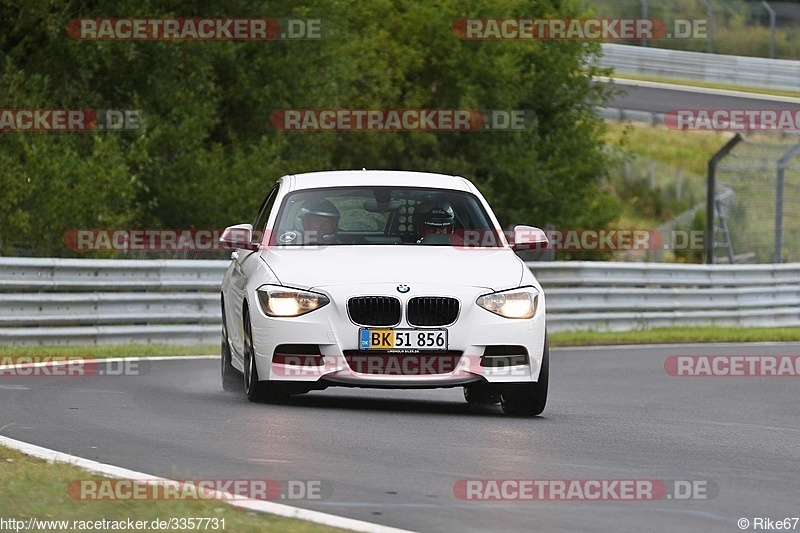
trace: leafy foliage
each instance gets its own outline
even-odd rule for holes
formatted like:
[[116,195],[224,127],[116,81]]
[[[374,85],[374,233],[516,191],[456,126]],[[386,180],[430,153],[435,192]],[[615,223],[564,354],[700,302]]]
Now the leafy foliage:
[[[576,227],[602,227],[620,211],[617,202],[598,186],[609,161],[601,139],[604,125],[593,110],[608,98],[608,88],[590,83],[591,75],[605,74],[598,66],[599,44],[570,41],[461,41],[451,29],[455,19],[467,17],[578,17],[579,1],[443,0],[434,4],[404,0],[322,0],[274,2],[237,0],[177,1],[12,0],[0,5],[0,69],[2,109],[142,109],[146,127],[134,132],[0,132],[0,244],[6,251],[12,244],[50,255],[69,255],[61,237],[73,228],[211,228],[251,220],[273,181],[285,174],[315,170],[365,168],[420,170],[459,174],[474,180],[494,206],[501,222]],[[319,40],[250,41],[75,41],[65,31],[70,18],[223,17],[322,18],[332,31]],[[269,122],[275,109],[313,109],[522,109],[535,111],[536,121],[522,132],[325,132],[277,131]]]

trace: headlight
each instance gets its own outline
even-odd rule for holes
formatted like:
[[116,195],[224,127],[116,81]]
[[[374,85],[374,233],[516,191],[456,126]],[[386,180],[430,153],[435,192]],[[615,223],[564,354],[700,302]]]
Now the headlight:
[[256,293],[262,309],[266,315],[273,317],[297,317],[327,305],[331,301],[325,295],[309,291],[269,285],[257,288]]
[[491,312],[507,318],[516,319],[527,319],[531,318],[535,315],[537,307],[539,293],[535,288],[530,287],[523,288],[489,294],[479,297],[476,303],[481,307]]

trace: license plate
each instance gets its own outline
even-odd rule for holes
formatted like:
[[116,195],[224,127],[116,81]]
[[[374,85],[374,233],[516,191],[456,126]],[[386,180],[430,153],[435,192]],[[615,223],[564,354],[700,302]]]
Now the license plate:
[[406,329],[359,329],[359,350],[403,350],[446,351],[448,347],[447,329],[428,329],[424,330]]

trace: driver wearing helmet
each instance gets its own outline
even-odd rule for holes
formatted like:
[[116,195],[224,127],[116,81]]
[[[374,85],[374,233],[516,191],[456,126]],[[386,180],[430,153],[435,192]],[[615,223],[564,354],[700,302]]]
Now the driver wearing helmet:
[[455,215],[452,206],[445,200],[434,200],[432,201],[425,201],[416,207],[413,218],[415,228],[419,237],[417,243],[422,242],[428,235],[448,235],[452,234],[455,224]]
[[336,243],[336,235],[340,214],[337,208],[328,200],[320,200],[309,205],[305,205],[299,209],[297,216],[298,221],[297,228],[301,233],[303,237],[303,242],[307,244],[330,243]]

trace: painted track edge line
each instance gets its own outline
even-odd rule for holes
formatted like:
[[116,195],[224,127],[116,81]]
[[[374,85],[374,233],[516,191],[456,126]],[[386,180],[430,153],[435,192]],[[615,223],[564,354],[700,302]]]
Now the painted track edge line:
[[[272,514],[284,517],[304,520],[323,525],[367,533],[414,533],[409,531],[316,511],[302,509],[272,502],[247,500],[248,501],[226,500],[224,502],[239,508]],[[79,467],[90,472],[117,478],[142,481],[144,480],[162,483],[179,483],[175,481],[147,474],[67,454],[0,435],[0,444],[38,458],[53,462],[65,463]]]

